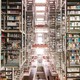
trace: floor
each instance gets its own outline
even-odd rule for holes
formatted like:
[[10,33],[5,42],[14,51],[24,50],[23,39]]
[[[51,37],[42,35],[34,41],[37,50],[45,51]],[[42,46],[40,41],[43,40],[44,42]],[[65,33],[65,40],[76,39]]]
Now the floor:
[[24,76],[23,80],[57,80],[61,80],[57,78],[59,77],[55,76],[52,76],[48,68],[46,67],[48,66],[42,66],[44,65],[40,66],[42,65],[38,65],[36,69],[36,65],[35,67],[32,67],[31,71],[30,76]]
[[40,67],[37,67],[36,77],[35,80],[46,80],[45,74],[43,66],[38,66]]

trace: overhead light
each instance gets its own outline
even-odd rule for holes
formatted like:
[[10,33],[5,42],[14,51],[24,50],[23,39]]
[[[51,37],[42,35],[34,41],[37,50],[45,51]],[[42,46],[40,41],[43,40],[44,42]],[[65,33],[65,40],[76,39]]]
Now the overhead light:
[[46,3],[46,0],[35,0],[35,3]]
[[47,21],[45,20],[43,21],[34,21],[37,22],[42,22],[47,23]]
[[36,12],[36,15],[45,15],[45,12]]
[[36,11],[45,11],[46,7],[44,6],[36,6]]
[[45,21],[35,21],[35,25],[45,25],[46,24]]
[[35,20],[40,21],[44,21],[44,18],[38,18]]

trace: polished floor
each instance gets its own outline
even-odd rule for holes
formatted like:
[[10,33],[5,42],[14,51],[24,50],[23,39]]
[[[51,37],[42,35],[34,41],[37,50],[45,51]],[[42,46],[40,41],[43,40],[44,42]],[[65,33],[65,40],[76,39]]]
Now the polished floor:
[[[61,80],[57,78],[59,77],[55,76],[52,76],[48,69],[47,70],[45,66],[45,70],[46,70],[45,72],[43,66],[39,66],[38,68],[37,66],[37,70],[34,68],[32,68],[30,75],[31,76],[24,76],[23,80],[57,80]],[[35,79],[34,77],[35,74]],[[46,74],[48,75],[45,75]]]

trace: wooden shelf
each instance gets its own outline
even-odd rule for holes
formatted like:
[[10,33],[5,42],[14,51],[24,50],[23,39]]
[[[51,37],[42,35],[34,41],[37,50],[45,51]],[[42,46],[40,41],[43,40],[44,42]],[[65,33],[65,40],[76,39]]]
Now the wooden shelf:
[[22,31],[20,30],[4,30],[4,32],[11,33],[9,32],[14,33],[22,33]]
[[[74,20],[76,21],[69,21],[72,22],[80,22],[80,21]],[[80,26],[79,25],[79,27],[80,27]]]
[[17,11],[21,11],[21,9],[13,8],[9,9],[7,9],[7,10],[11,11],[9,10],[13,11],[13,10]]
[[20,16],[22,14],[20,13],[6,13],[4,14],[11,15],[16,15]]
[[69,16],[80,16],[80,14],[66,14]]
[[72,29],[74,30],[68,30],[67,33],[80,33],[80,32],[79,28],[78,30],[76,29]]
[[69,78],[75,78],[80,79],[80,77],[76,76],[77,77],[66,77]]
[[19,22],[19,20],[6,20],[9,22]]
[[66,9],[69,11],[80,11],[80,9]]
[[66,72],[69,73],[80,73],[80,72]]

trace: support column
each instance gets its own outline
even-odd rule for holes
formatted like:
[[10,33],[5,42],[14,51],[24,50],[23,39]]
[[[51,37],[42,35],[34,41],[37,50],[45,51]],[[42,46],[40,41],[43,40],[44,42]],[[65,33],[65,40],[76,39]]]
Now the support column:
[[0,69],[1,67],[1,0],[0,1]]

